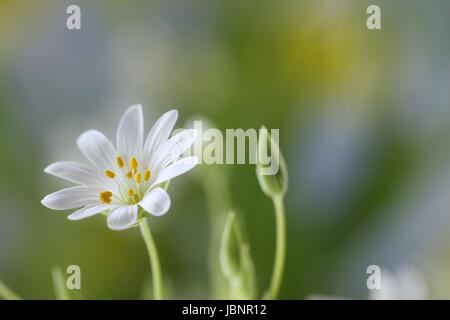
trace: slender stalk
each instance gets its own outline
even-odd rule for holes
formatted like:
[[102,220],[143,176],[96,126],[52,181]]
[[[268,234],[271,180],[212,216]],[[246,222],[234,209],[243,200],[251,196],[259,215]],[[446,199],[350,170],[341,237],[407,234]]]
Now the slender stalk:
[[7,300],[21,300],[21,298],[8,287],[1,281],[0,282],[0,298]]
[[56,266],[54,266],[51,271],[54,285],[55,294],[57,299],[60,300],[70,300],[70,296],[67,289],[64,276],[62,271],[60,267]]
[[283,198],[282,196],[274,196],[272,199],[274,203],[275,210],[276,226],[276,247],[274,264],[273,269],[272,276],[269,288],[264,295],[264,299],[272,300],[277,298],[280,287],[284,269],[285,258],[286,242],[286,235],[285,216]]
[[223,228],[225,223],[226,213],[231,209],[231,196],[228,187],[227,175],[216,166],[202,167],[199,172],[206,198],[209,217],[209,230],[208,253],[208,268],[210,279],[210,294],[213,299],[223,299],[227,297],[228,291],[228,283],[221,270],[219,254]]
[[156,247],[154,241],[147,223],[147,220],[144,218],[139,224],[142,235],[148,252],[150,263],[153,282],[153,292],[155,300],[161,300],[163,297],[162,280],[160,264],[158,255]]

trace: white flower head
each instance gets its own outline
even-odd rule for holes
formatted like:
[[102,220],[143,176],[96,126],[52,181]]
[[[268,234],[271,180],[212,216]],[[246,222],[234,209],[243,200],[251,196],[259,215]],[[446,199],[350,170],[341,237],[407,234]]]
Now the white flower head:
[[141,105],[132,105],[123,115],[118,125],[116,146],[102,133],[96,130],[89,130],[80,135],[77,141],[77,145],[83,154],[92,164],[93,168],[75,162],[63,161],[54,163],[45,168],[45,172],[76,184],[77,186],[64,189],[48,195],[42,200],[42,204],[50,209],[59,210],[79,209],[68,216],[69,220],[79,220],[103,212],[107,213],[107,222],[110,229],[121,230],[131,227],[139,221],[141,209],[155,216],[161,216],[169,210],[171,203],[170,197],[165,189],[161,188],[161,184],[192,169],[199,162],[196,156],[182,157],[186,150],[191,147],[196,138],[197,131],[193,129],[185,129],[170,137],[178,116],[177,110],[172,110],[167,112],[160,117],[153,126],[144,143],[144,125]]

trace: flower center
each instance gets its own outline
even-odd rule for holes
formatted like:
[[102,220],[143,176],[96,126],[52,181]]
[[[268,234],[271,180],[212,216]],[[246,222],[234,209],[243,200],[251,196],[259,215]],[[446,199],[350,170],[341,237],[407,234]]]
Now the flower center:
[[149,186],[149,181],[151,177],[151,173],[149,169],[145,168],[141,173],[138,169],[139,165],[136,157],[131,157],[127,169],[125,166],[123,158],[120,156],[115,157],[118,170],[116,172],[110,169],[107,169],[103,172],[106,177],[114,181],[118,187],[118,193],[117,195],[108,190],[103,191],[99,193],[99,198],[101,203],[110,203],[114,197],[119,202],[130,204],[134,204],[140,201],[145,193],[145,192]]

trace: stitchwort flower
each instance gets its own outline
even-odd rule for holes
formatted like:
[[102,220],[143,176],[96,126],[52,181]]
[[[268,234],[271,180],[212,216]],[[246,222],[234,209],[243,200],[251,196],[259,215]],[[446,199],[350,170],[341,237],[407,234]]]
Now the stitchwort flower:
[[170,137],[178,116],[177,110],[168,111],[157,120],[144,142],[144,125],[141,105],[132,105],[123,115],[118,126],[115,146],[104,134],[96,130],[89,130],[80,135],[77,141],[78,147],[85,157],[92,163],[93,167],[74,162],[64,161],[54,163],[45,168],[44,172],[77,184],[75,186],[64,189],[48,195],[42,200],[42,204],[50,209],[59,210],[78,209],[67,217],[71,220],[80,220],[101,213],[106,213],[108,228],[115,230],[122,230],[137,225],[146,211],[155,216],[161,216],[169,210],[171,203],[168,193],[162,186],[165,182],[192,169],[198,162],[197,156],[182,157],[183,153],[192,145],[196,138],[197,132],[193,129],[185,129]]

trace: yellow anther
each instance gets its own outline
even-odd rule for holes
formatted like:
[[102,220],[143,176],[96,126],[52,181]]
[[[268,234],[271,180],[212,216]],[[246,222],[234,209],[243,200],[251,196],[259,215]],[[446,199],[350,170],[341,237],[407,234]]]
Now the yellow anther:
[[106,176],[112,179],[115,177],[115,173],[113,171],[109,170],[104,170],[104,172],[105,176]]
[[136,183],[140,183],[141,181],[141,175],[138,171],[135,175],[135,179]]
[[118,156],[116,158],[117,165],[120,169],[124,167],[124,163],[122,157]]
[[100,192],[99,197],[100,201],[103,203],[109,203],[111,202],[112,192],[108,191],[102,191],[104,192]]
[[136,202],[139,202],[140,200],[138,194],[135,194],[134,197],[133,197]]
[[138,166],[138,162],[136,158],[134,157],[133,156],[130,160],[129,165],[130,169],[134,171],[136,171]]
[[129,180],[130,179],[134,176],[133,175],[132,171],[128,171],[126,174],[126,176]]
[[127,192],[130,197],[134,195],[134,190],[132,189],[128,189]]
[[145,170],[144,175],[144,181],[148,181],[150,178],[151,177],[150,170],[146,169],[148,170]]

